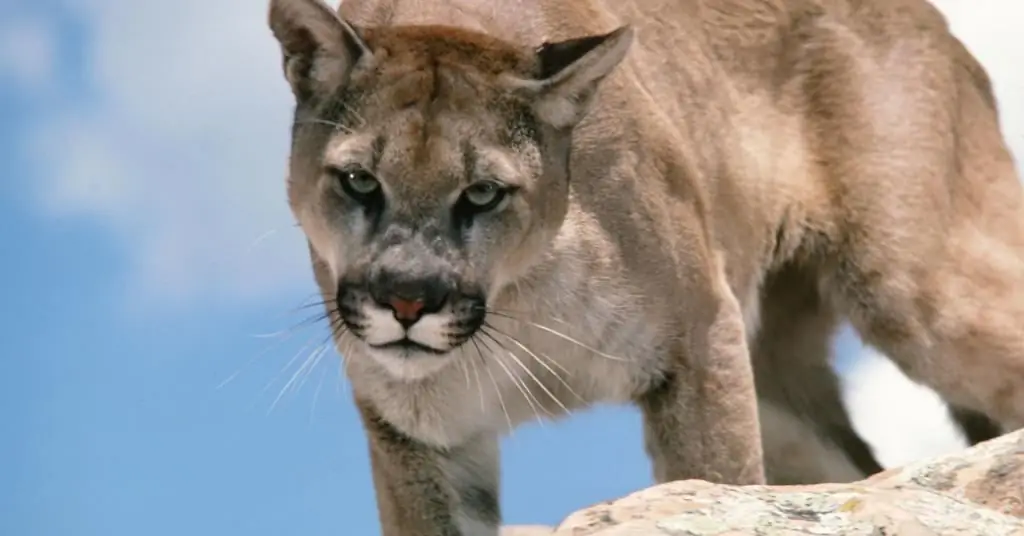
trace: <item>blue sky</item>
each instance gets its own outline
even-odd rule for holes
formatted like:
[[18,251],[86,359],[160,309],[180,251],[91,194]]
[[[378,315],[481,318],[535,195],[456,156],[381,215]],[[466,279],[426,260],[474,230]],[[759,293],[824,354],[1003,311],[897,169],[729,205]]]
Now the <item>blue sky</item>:
[[[300,326],[312,311],[295,311],[315,293],[301,236],[291,225],[283,189],[290,101],[279,71],[278,49],[266,29],[263,0],[180,0],[172,3],[125,0],[17,0],[0,4],[0,237],[5,304],[0,309],[0,534],[35,536],[377,534],[376,519],[364,440],[333,350],[302,372],[275,404],[275,400],[327,333],[322,325]],[[503,504],[508,523],[554,523],[576,508],[633,491],[650,483],[635,412],[624,408],[602,408],[560,423],[520,428],[503,446]],[[956,29],[989,68],[1003,103],[1007,132],[1020,153],[1024,111],[1021,101],[1021,36],[1008,21],[1024,19],[1021,8],[998,0],[944,0]],[[845,339],[844,356],[859,352],[855,340]],[[911,392],[895,383],[885,396]],[[892,441],[884,428],[876,428],[879,441]]]

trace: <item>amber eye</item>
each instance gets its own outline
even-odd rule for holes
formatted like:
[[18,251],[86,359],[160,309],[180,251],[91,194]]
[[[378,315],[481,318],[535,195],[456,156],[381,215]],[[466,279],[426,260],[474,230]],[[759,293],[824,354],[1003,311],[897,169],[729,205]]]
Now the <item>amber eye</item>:
[[494,181],[485,180],[477,182],[471,185],[464,190],[462,195],[465,201],[477,212],[481,212],[493,209],[503,200],[508,190]]
[[355,166],[339,169],[331,169],[330,173],[338,183],[344,193],[355,200],[361,203],[366,203],[377,197],[380,193],[381,186],[379,181],[368,171],[361,167]]

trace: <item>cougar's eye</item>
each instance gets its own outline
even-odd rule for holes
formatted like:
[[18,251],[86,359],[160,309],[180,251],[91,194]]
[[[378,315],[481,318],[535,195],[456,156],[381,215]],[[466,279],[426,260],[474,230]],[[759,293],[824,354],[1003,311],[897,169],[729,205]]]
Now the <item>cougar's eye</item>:
[[330,170],[331,175],[335,178],[344,193],[357,201],[364,203],[379,194],[381,186],[378,180],[368,171],[360,167],[353,166],[340,169],[334,169]]
[[498,183],[493,181],[486,180],[477,182],[471,185],[464,190],[462,196],[466,203],[476,212],[483,212],[495,208],[503,199],[507,193],[507,189]]

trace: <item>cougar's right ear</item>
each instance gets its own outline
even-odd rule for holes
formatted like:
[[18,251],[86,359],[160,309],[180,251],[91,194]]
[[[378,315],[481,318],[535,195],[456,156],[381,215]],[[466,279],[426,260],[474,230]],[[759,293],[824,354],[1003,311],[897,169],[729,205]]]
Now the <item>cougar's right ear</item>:
[[547,123],[558,128],[572,127],[582,119],[589,109],[599,85],[624,59],[632,43],[634,31],[631,25],[625,25],[607,33],[587,36],[556,42],[543,43],[535,52],[539,69],[536,78],[524,79],[506,78],[506,82],[517,92],[531,100],[538,118]]
[[366,61],[372,57],[372,53],[358,31],[321,0],[271,0],[269,8],[269,26],[282,48],[284,73],[297,100],[302,101],[318,94],[334,91],[346,83],[353,68],[359,61]]

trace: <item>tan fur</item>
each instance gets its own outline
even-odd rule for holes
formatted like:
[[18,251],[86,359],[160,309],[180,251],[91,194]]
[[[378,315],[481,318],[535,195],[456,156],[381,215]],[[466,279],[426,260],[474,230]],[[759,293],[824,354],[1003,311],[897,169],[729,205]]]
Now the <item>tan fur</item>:
[[759,420],[764,432],[763,436],[764,462],[767,481],[775,485],[797,485],[828,482],[839,483],[856,481],[865,478],[864,472],[855,466],[838,446],[820,435],[792,412],[763,398],[759,404]]
[[[908,375],[935,388],[955,406],[979,411],[1013,427],[1024,424],[1024,208],[1015,168],[1000,132],[986,72],[949,32],[939,12],[922,0],[345,0],[337,18],[318,0],[271,0],[270,25],[281,44],[297,107],[288,187],[291,207],[309,240],[314,268],[368,435],[384,535],[494,536],[498,525],[498,435],[528,419],[552,417],[599,402],[635,403],[644,415],[645,441],[657,481],[692,478],[740,484],[765,482],[752,361],[769,448],[792,441],[821,457],[801,465],[778,451],[766,454],[775,481],[851,478],[850,465],[828,459],[852,432],[828,366],[828,338],[838,318],[848,318],[865,339],[893,358]],[[466,217],[465,191],[483,179],[517,188],[489,212]],[[406,329],[388,308],[407,298],[437,306]],[[370,172],[372,196],[352,193],[352,169]],[[405,336],[423,351],[391,345]]]

